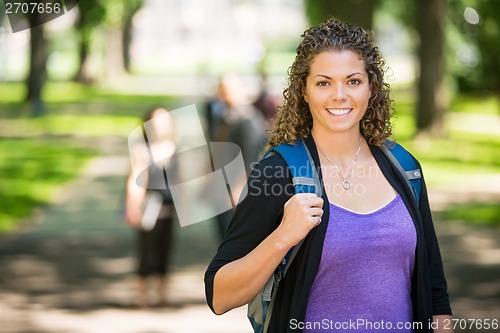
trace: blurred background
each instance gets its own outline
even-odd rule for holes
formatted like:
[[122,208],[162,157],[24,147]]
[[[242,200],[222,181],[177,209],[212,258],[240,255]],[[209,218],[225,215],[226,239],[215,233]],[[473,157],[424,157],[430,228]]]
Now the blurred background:
[[500,7],[497,0],[104,0],[67,1],[59,17],[48,20],[36,13],[28,17],[8,15],[11,1],[0,1],[0,332],[122,332],[252,332],[243,307],[217,318],[204,303],[203,273],[220,242],[212,220],[184,227],[175,226],[173,265],[168,275],[167,307],[143,309],[134,308],[135,237],[122,218],[126,176],[130,167],[127,137],[140,123],[145,109],[160,104],[172,109],[195,104],[203,121],[207,102],[215,95],[218,78],[227,73],[237,74],[250,104],[260,95],[263,86],[278,104],[302,31],[332,15],[371,30],[388,64],[387,82],[391,84],[395,106],[395,139],[407,147],[423,165],[446,271],[455,318],[467,320],[479,319],[496,327],[460,322],[457,332],[500,332],[500,145]]

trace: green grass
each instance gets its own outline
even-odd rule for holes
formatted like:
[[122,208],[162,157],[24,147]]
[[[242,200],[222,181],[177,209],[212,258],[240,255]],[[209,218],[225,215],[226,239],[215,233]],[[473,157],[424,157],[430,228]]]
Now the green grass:
[[[474,186],[478,176],[483,182],[485,177],[489,175],[496,177],[500,174],[500,143],[499,137],[481,138],[472,138],[454,134],[448,139],[435,139],[427,141],[419,140],[401,142],[420,161],[424,173],[427,186],[431,188],[435,188],[448,189],[448,191],[462,187]],[[500,217],[496,223],[500,228]],[[469,223],[477,223],[472,218]]]
[[51,201],[56,190],[61,184],[75,177],[85,163],[90,158],[95,155],[96,151],[74,146],[69,142],[59,140],[35,139],[12,139],[0,138],[0,145],[0,199],[0,232],[14,230],[19,219],[29,216],[34,207],[46,204]]
[[4,104],[16,103],[22,100],[24,95],[26,94],[26,90],[23,84],[18,82],[12,83],[0,83],[0,103],[6,105]]
[[450,115],[473,111],[469,107],[475,105],[478,117],[477,124],[471,124],[470,128],[475,128],[475,131],[463,131],[448,127],[446,137],[442,138],[415,137],[416,131],[413,114],[413,104],[405,100],[395,100],[396,115],[393,130],[396,141],[404,145],[422,164],[428,185],[432,187],[439,186],[443,187],[453,185],[458,181],[467,183],[467,176],[475,174],[500,174],[500,127],[497,134],[485,133],[481,132],[481,122],[484,121],[480,116],[484,114],[488,116],[498,111],[495,105],[497,99],[492,97],[486,98],[479,96],[459,96],[451,105]]
[[435,216],[439,219],[448,222],[460,221],[479,226],[485,226],[500,227],[500,204],[496,202],[485,203],[479,202],[472,202],[463,204],[455,205],[444,211],[435,213]]
[[[139,118],[144,109],[154,104],[171,105],[179,101],[172,97],[159,96],[125,95],[119,92],[102,89],[98,86],[86,86],[74,83],[52,82],[45,87],[46,114],[42,117],[34,118],[30,116],[28,107],[21,104],[25,91],[22,83],[0,83],[0,230],[14,229],[16,222],[30,214],[34,207],[50,203],[57,188],[67,181],[75,177],[88,159],[98,153],[98,148],[82,148],[81,139],[111,136],[126,137],[139,123]],[[466,187],[473,175],[500,174],[500,128],[498,134],[481,133],[481,126],[471,126],[476,132],[448,128],[448,137],[439,139],[420,137],[414,138],[416,131],[413,120],[413,95],[406,89],[395,93],[396,114],[394,132],[396,140],[409,149],[421,162],[428,187],[444,187],[455,186],[459,183]],[[441,218],[448,221],[463,220],[472,223],[500,226],[499,210],[494,203],[469,203],[438,214]],[[499,98],[492,96],[458,96],[451,105],[453,113],[499,114]]]
[[125,115],[121,116],[107,115],[83,114],[52,114],[43,117],[31,118],[3,119],[1,127],[3,131],[3,136],[26,137],[35,137],[43,135],[58,136],[83,137],[122,136],[127,136],[135,127],[139,125],[139,121],[137,117]]
[[500,115],[500,96],[492,94],[486,94],[482,95],[463,95],[457,96],[451,104],[450,108],[455,112],[478,113],[491,114],[496,115]]
[[[148,95],[126,94],[97,86],[85,85],[73,82],[48,82],[43,89],[43,98],[45,103],[49,106],[71,103],[83,104],[92,103],[121,104],[133,103],[134,104],[144,104],[148,105],[154,103],[172,104],[177,100],[171,96],[161,95]],[[23,101],[26,94],[26,90],[25,85],[21,82],[0,83],[0,105],[15,105],[19,106]],[[0,112],[0,117],[4,116]]]
[[178,101],[170,96],[152,96],[128,95],[92,86],[87,86],[70,82],[49,82],[44,89],[45,115],[41,117],[31,117],[29,106],[22,103],[26,90],[22,83],[0,83],[0,233],[14,230],[20,221],[31,214],[34,208],[50,203],[59,187],[66,182],[76,177],[87,161],[98,154],[101,147],[89,147],[85,138],[108,137],[127,137],[131,131],[140,124],[140,118],[145,109],[152,105],[161,104],[168,106]]
[[[458,96],[451,105],[451,113],[473,113],[478,115],[477,124],[471,124],[470,128],[476,130],[466,132],[452,128],[447,128],[447,134],[445,138],[414,137],[416,130],[413,119],[413,103],[397,100],[395,105],[397,114],[394,127],[394,134],[397,141],[402,144],[420,161],[425,175],[427,187],[452,188],[463,186],[472,185],[475,180],[474,176],[500,175],[500,127],[497,134],[489,133],[483,133],[481,129],[482,115],[500,115],[499,108],[500,102],[498,97],[488,96]],[[436,219],[447,222],[460,221],[473,225],[495,227],[500,227],[500,202],[470,202],[463,204],[452,205],[444,210],[435,213]]]

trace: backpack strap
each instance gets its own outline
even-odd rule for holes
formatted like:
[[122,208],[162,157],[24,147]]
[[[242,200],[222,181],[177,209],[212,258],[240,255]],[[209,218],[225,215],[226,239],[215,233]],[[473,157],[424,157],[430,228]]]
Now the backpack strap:
[[[314,193],[320,197],[322,196],[323,190],[315,164],[310,153],[305,144],[301,139],[292,144],[285,143],[272,148],[264,155],[264,159],[278,153],[285,161],[292,176],[292,182],[295,193]],[[274,294],[281,279],[285,277],[287,271],[301,247],[304,241],[304,239],[289,250],[273,274],[269,279],[259,295],[248,304],[248,316],[252,325],[254,332],[263,333],[267,332],[268,328],[270,315],[267,313],[272,313],[274,304]]]
[[418,167],[416,162],[412,155],[400,145],[394,142],[387,141],[387,143],[381,147],[382,151],[394,166],[402,175],[408,187],[410,188],[416,202],[417,206],[419,206],[421,187],[421,181],[422,175],[421,171]]
[[[292,182],[295,193],[314,193],[320,197],[323,195],[322,187],[316,167],[308,148],[302,140],[299,140],[293,144],[284,143],[272,148],[265,154],[264,158],[271,156],[278,153],[285,161],[289,169],[292,176]],[[278,284],[281,279],[285,277],[287,271],[299,250],[304,240],[302,240],[288,251],[278,268],[274,274],[274,283],[268,283],[264,289],[264,300],[270,301],[273,284]]]
[[279,154],[285,161],[289,169],[292,176],[292,185],[293,183],[295,193],[314,193],[321,197],[322,195],[322,188],[315,164],[310,153],[302,139],[293,144],[284,143],[272,148],[265,154],[264,158],[277,154]]

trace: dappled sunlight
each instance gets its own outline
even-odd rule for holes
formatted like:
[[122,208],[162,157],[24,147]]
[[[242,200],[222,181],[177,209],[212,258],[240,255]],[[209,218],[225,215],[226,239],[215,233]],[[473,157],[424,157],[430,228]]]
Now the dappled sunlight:
[[196,305],[189,309],[146,310],[122,311],[110,309],[98,310],[89,312],[84,316],[71,311],[57,310],[48,310],[43,313],[36,311],[32,313],[32,322],[39,329],[55,331],[78,333],[96,333],[100,332],[113,333],[136,333],[143,332],[166,333],[188,332],[221,333],[248,333],[252,332],[249,324],[241,321],[241,317],[246,317],[246,308],[239,308],[221,317],[214,316],[205,305]]
[[497,318],[500,308],[498,301],[500,297],[500,286],[498,279],[500,272],[500,232],[499,228],[483,227],[474,227],[461,221],[443,221],[438,218],[436,222],[436,230],[440,244],[451,301],[455,318],[473,318],[492,319]]
[[90,263],[96,270],[98,272],[102,273],[106,275],[127,274],[133,271],[135,263],[134,258],[130,257],[126,257],[122,258],[90,258]]
[[[25,102],[28,86],[25,82],[29,68],[30,32],[11,33],[6,15],[0,15],[0,322],[1,332],[100,333],[251,333],[245,306],[216,317],[205,303],[204,271],[220,245],[212,207],[198,198],[226,197],[227,187],[218,190],[207,181],[197,183],[182,195],[192,204],[187,215],[199,223],[181,227],[178,216],[174,221],[174,242],[166,285],[167,305],[138,309],[136,259],[137,234],[124,220],[126,177],[131,167],[127,138],[132,131],[140,129],[142,112],[152,105],[163,105],[170,111],[194,105],[197,113],[182,112],[176,120],[177,152],[182,152],[180,185],[213,172],[215,146],[209,146],[212,159],[189,148],[207,144],[207,122],[206,103],[214,94],[219,75],[231,73],[240,75],[249,103],[260,92],[260,74],[266,74],[265,90],[279,101],[283,96],[288,67],[294,60],[300,34],[305,30],[312,1],[293,0],[239,1],[172,0],[96,1],[105,13],[99,22],[87,22],[85,29],[76,27],[79,8],[45,26],[48,49],[47,82],[39,87],[43,107]],[[375,13],[374,37],[387,59],[386,81],[391,84],[395,113],[394,137],[420,161],[425,177],[455,318],[500,319],[500,104],[497,69],[499,20],[493,17],[496,0],[456,1],[448,5],[446,36],[445,61],[444,89],[433,100],[449,99],[440,138],[417,129],[415,112],[421,75],[417,42],[415,27],[410,27],[415,3],[383,0]],[[82,42],[88,35],[91,42],[83,80],[71,80],[79,68]],[[141,5],[129,18],[122,17],[131,3]],[[361,17],[368,6],[358,6],[355,15]],[[119,21],[129,22],[128,49],[126,29]]]
[[39,292],[44,293],[48,291],[57,289],[62,284],[55,263],[48,264],[48,263],[34,255],[19,255],[9,260],[2,263],[2,279],[8,279],[12,289],[17,290],[24,290],[30,293],[35,293]]
[[[478,265],[483,265],[487,266],[492,265],[500,265],[500,241],[497,239],[492,239],[490,235],[486,235],[482,234],[479,235],[475,234],[465,234],[461,236],[460,240],[464,249],[470,254],[472,258],[472,262]],[[497,284],[498,290],[500,290],[500,284]]]

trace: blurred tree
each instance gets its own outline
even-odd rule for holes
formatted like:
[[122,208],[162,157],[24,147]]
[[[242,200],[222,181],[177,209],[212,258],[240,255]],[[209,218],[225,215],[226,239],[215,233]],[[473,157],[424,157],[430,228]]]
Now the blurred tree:
[[480,80],[479,79],[480,88],[487,90],[491,90],[497,93],[500,92],[500,7],[498,1],[492,0],[483,0],[478,3],[479,21],[479,32],[477,39],[481,57]]
[[74,80],[83,83],[89,83],[93,81],[90,75],[88,65],[89,52],[94,28],[103,23],[105,18],[105,9],[101,0],[86,0],[79,2],[78,11],[79,9],[79,16],[76,24],[76,28],[79,34],[80,41],[79,50],[79,67],[74,77]]
[[130,70],[130,64],[131,66],[130,57],[130,47],[132,40],[133,22],[133,18],[136,13],[142,8],[144,0],[129,0],[124,2],[125,7],[123,20],[122,51],[123,61],[124,67],[128,73]]
[[464,0],[449,0],[448,12],[449,22],[446,33],[447,43],[446,57],[447,67],[447,72],[451,75],[455,90],[461,92],[474,89],[477,84],[479,75],[478,71],[473,69],[477,66],[480,61],[479,50],[477,43],[478,26],[467,23],[464,17]]
[[47,42],[43,24],[44,20],[43,13],[39,13],[38,11],[35,11],[31,14],[26,16],[30,27],[30,61],[29,72],[26,80],[27,92],[25,100],[31,103],[32,113],[35,116],[39,116],[43,114],[43,109],[42,90],[46,80],[47,46]]
[[383,10],[387,10],[399,17],[400,21],[407,26],[415,28],[419,36],[418,53],[420,73],[418,81],[418,94],[415,118],[418,132],[431,132],[435,134],[441,134],[443,129],[443,118],[447,103],[446,93],[443,82],[444,72],[444,27],[446,20],[446,0],[416,0],[412,1],[386,0],[381,1],[377,0],[305,0],[307,14],[311,23],[315,24],[330,16],[334,15],[347,22],[359,25],[368,30],[372,29],[374,11],[381,6]]
[[373,16],[375,9],[380,2],[380,0],[305,0],[306,13],[310,23],[313,25],[317,24],[332,16],[346,22],[360,26],[367,30],[371,31],[373,26]]
[[5,12],[5,8],[2,3],[2,5],[0,5],[0,28],[3,24],[3,22],[6,15]]
[[80,52],[79,50],[80,64],[74,79],[81,82],[88,83],[92,81],[89,73],[88,62],[88,57],[94,31],[99,28],[106,28],[106,49],[108,75],[112,76],[123,72],[123,69],[130,72],[130,60],[129,51],[132,38],[132,22],[134,16],[143,4],[143,0],[88,0],[79,2],[79,6],[80,15],[76,25],[77,30],[80,36]]
[[444,56],[446,11],[447,0],[415,0],[416,10],[416,26],[419,37],[419,41],[418,54],[420,66],[420,72],[418,84],[418,91],[416,115],[417,132],[431,132],[434,134],[441,135],[443,131],[443,119],[445,111],[447,107],[447,94],[444,85]]
[[496,0],[449,0],[450,4],[451,31],[453,40],[453,46],[451,59],[453,64],[452,71],[457,80],[458,88],[461,92],[474,91],[489,91],[498,92],[500,88],[500,48],[500,8]]
[[108,29],[107,43],[108,49],[108,65],[109,74],[113,75],[120,72],[124,69],[130,72],[130,46],[132,39],[133,16],[143,7],[144,0],[106,0],[106,22]]

